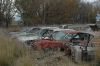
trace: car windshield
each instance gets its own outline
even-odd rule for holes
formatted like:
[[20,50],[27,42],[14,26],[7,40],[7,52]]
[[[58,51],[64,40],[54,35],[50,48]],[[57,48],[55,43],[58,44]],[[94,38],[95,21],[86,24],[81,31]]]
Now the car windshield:
[[40,30],[40,28],[23,28],[20,32],[32,33],[34,33]]
[[30,30],[29,33],[34,33],[40,30],[40,28],[34,28]]
[[74,36],[73,35],[73,39],[82,40],[91,40],[93,37],[94,36],[87,33],[79,33],[77,34]]
[[73,35],[74,34],[70,34],[63,32],[57,32],[53,34],[53,38],[56,40],[60,40],[71,39]]
[[26,33],[28,34],[23,34],[19,36],[37,36],[33,33]]
[[53,30],[47,29],[42,29],[38,31],[34,34],[44,37],[48,36],[52,35],[50,34],[53,33]]
[[92,44],[88,42],[93,38],[93,35],[86,33],[76,33],[78,34],[74,35],[72,39],[71,39],[73,43],[73,45],[77,45],[88,46],[92,46]]

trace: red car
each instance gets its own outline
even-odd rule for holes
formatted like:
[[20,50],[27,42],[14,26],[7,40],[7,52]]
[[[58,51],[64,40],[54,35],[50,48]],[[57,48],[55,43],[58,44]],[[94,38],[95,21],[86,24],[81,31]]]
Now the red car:
[[87,42],[88,44],[91,38],[91,35],[87,33],[77,31],[73,30],[75,31],[71,30],[63,30],[65,31],[61,30],[63,31],[56,31],[52,34],[50,38],[46,38],[46,39],[39,40],[33,43],[32,46],[34,49],[44,49],[49,48],[56,49],[54,48],[58,49],[57,48],[63,49],[66,53],[66,54],[70,55],[71,53],[71,49],[69,45],[74,44],[72,45],[77,45],[82,44],[83,45],[87,45]]

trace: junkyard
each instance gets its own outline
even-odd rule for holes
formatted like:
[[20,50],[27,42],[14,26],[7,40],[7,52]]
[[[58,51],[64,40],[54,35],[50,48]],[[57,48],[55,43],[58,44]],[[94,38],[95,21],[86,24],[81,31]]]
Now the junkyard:
[[[43,66],[47,65],[54,66],[68,66],[66,65],[73,66],[83,66],[96,65],[94,64],[98,63],[98,58],[95,56],[100,55],[98,51],[97,53],[97,48],[99,47],[100,41],[100,33],[99,31],[87,30],[91,28],[87,27],[81,27],[76,30],[75,29],[77,28],[74,24],[73,28],[68,28],[68,24],[66,29],[58,26],[54,27],[55,26],[45,27],[47,26],[37,27],[24,27],[24,30],[23,27],[18,31],[13,31],[13,30],[11,27],[12,31],[11,31],[8,29],[2,29],[0,30],[1,34],[1,37],[3,37],[9,41],[7,42],[12,41],[10,42],[14,41],[20,44],[25,48],[28,49],[28,55],[30,56],[32,64],[38,66],[43,65]],[[23,64],[23,62],[24,60],[28,62],[28,59],[30,60],[29,58],[27,59],[23,57],[23,60],[18,61],[18,65]],[[22,50],[23,52],[23,49]]]
[[100,0],[0,0],[0,66],[100,66]]

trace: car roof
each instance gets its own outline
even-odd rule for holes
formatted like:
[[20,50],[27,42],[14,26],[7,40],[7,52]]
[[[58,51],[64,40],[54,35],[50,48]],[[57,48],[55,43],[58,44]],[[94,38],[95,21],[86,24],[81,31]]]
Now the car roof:
[[42,29],[52,29],[53,30],[59,28],[57,27],[39,27]]
[[78,31],[73,29],[54,29],[54,31],[62,31],[66,33],[78,33]]
[[88,34],[95,36],[94,35],[92,32],[81,31],[78,32]]
[[56,29],[53,31],[61,31],[67,33],[73,34],[80,33],[84,33],[92,35],[94,35],[90,32],[78,31],[79,30],[69,29]]

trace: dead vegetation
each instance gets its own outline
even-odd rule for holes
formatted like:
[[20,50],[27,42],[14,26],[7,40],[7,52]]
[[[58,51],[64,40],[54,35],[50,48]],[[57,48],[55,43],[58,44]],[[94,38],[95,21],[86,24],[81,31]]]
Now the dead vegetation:
[[7,31],[12,32],[16,32],[20,30],[22,28],[19,26],[11,26],[7,28]]
[[9,66],[13,65],[15,60],[19,59],[19,58],[27,55],[28,54],[28,50],[25,46],[18,42],[9,38],[6,36],[5,37],[2,33],[2,35],[0,35],[0,66]]
[[99,46],[100,48],[100,31],[96,32],[98,31],[94,32],[94,36],[95,35],[92,41],[92,43],[93,43],[98,47]]

